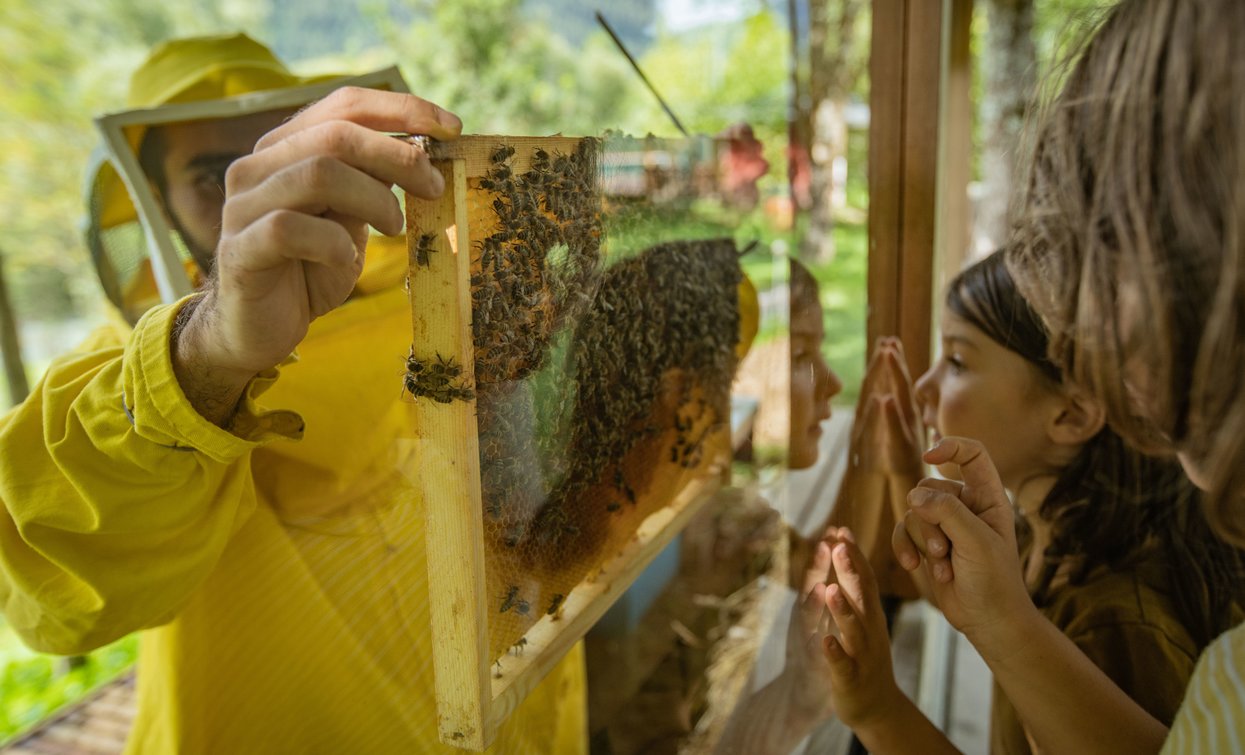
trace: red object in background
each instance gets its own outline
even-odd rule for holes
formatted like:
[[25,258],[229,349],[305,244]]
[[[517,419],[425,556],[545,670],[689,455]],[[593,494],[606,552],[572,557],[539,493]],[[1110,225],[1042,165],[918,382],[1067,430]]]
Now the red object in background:
[[720,187],[726,199],[734,206],[741,209],[754,209],[759,201],[758,180],[768,172],[769,164],[763,155],[763,144],[756,138],[751,126],[744,122],[729,127],[719,134],[719,138],[727,140],[727,148],[720,156]]

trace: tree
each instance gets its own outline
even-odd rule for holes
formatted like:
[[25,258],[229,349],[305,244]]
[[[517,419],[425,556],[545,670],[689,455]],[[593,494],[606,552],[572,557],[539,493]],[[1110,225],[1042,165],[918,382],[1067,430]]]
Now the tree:
[[10,297],[3,271],[3,254],[0,252],[0,354],[3,358],[5,376],[7,381],[10,405],[15,405],[24,400],[29,391]]
[[834,254],[832,231],[834,210],[842,209],[842,187],[834,186],[836,162],[847,160],[847,129],[845,113],[850,97],[857,89],[867,69],[869,48],[869,11],[865,0],[809,0],[808,97],[800,97],[796,112],[794,141],[806,150],[810,165],[809,229],[803,241],[802,254],[813,261],[828,261]]
[[588,36],[580,51],[526,12],[521,0],[467,0],[451,3],[412,0],[409,5],[412,20],[406,24],[378,18],[381,31],[413,87],[423,96],[443,104],[460,115],[470,133],[536,134],[557,132],[590,134],[625,125],[634,109],[635,82],[627,64],[600,31]]
[[83,213],[82,170],[98,138],[90,120],[103,111],[122,107],[129,74],[154,44],[171,36],[226,28],[230,22],[204,4],[188,0],[171,0],[163,4],[127,2],[123,0],[58,0],[55,17],[37,0],[10,0],[0,5],[0,241],[7,251],[13,304],[19,319],[60,319],[91,311],[102,312],[103,301],[78,230]]

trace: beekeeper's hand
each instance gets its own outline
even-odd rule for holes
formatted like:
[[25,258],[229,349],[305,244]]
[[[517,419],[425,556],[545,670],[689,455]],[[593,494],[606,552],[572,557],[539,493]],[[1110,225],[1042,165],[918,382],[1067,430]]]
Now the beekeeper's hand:
[[461,133],[461,122],[454,114],[412,95],[347,86],[310,106],[259,140],[252,154],[233,162],[228,171],[215,279],[176,333],[172,346],[175,371],[187,397],[203,416],[221,426],[227,425],[249,380],[284,360],[305,336],[311,321],[342,304],[351,293],[362,269],[369,225],[386,234],[400,233],[404,220],[393,184],[421,198],[437,198],[444,190],[444,179],[418,146],[393,138],[384,132],[421,133],[440,140],[453,139]]

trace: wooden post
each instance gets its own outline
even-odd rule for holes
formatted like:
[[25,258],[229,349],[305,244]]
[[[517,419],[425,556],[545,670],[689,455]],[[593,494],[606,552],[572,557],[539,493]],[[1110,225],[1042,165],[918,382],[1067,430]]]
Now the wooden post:
[[14,313],[3,269],[3,253],[0,251],[0,352],[3,358],[5,374],[8,386],[10,405],[15,406],[23,401],[29,393],[29,387],[24,367]]
[[899,333],[900,267],[903,223],[902,204],[903,182],[904,69],[907,0],[874,0],[872,12],[872,42],[870,62],[870,121],[868,166],[869,186],[868,237],[869,242],[867,335],[869,354],[878,337]]
[[869,239],[870,243],[868,336],[870,348],[880,336],[897,335],[903,340],[913,374],[920,374],[929,366],[934,259],[939,237],[939,189],[945,61],[944,31],[950,27],[943,17],[951,10],[953,0],[877,0],[873,5],[873,43],[870,66],[871,95]]

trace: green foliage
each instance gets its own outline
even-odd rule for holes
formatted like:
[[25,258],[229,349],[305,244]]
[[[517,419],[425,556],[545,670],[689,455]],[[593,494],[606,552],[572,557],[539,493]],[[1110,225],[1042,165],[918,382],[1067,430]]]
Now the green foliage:
[[[776,143],[779,136],[785,138],[787,113],[789,37],[780,18],[768,9],[763,9],[740,24],[709,26],[684,35],[660,37],[640,61],[647,75],[689,130],[695,133],[713,134],[734,123],[745,121],[751,124],[763,141]],[[656,101],[647,94],[639,116],[650,130],[661,135],[676,133]]]
[[607,128],[625,128],[637,94],[635,78],[603,32],[593,32],[578,51],[550,26],[532,21],[519,0],[474,0],[468,3],[411,2],[413,20],[402,26],[389,17],[377,21],[414,91],[455,111],[463,120],[468,133],[545,134],[549,133],[596,134]]
[[65,672],[66,660],[33,653],[22,646],[8,626],[0,621],[0,698],[0,743],[47,717],[66,704],[72,703],[131,667],[136,658],[138,642],[136,634],[89,653],[79,666]]
[[825,334],[823,350],[828,362],[844,383],[843,391],[834,401],[839,404],[855,404],[866,364],[867,272],[868,253],[867,230],[863,223],[850,223],[841,221],[836,223],[833,232],[836,245],[835,258],[831,261],[810,266],[811,271],[820,284]]
[[606,20],[623,41],[632,55],[642,55],[650,43],[650,29],[657,21],[657,0],[613,0],[607,4],[591,4],[578,0],[525,0],[524,11],[537,22],[555,27],[560,35],[573,45],[579,45],[600,30],[593,11],[599,8]]

